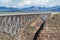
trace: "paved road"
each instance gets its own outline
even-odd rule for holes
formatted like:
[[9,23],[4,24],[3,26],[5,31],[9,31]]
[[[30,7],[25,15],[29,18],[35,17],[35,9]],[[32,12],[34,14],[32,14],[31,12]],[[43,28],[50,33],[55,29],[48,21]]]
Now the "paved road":
[[[9,15],[26,15],[26,14],[49,14],[49,13],[54,13],[54,12],[0,12],[0,16],[9,16]],[[55,13],[57,13],[55,12]]]

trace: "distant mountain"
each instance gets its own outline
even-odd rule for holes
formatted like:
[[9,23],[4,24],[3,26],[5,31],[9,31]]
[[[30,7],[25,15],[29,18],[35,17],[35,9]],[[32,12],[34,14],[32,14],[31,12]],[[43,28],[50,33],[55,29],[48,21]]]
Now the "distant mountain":
[[34,11],[44,11],[49,10],[45,7],[38,7],[32,6],[27,8],[23,8],[20,10],[25,11],[29,11],[27,12]]
[[25,8],[18,8],[6,7],[0,6],[0,11],[4,12],[2,11],[13,12],[32,12],[36,11],[34,12],[39,11],[60,11],[60,6],[48,7],[37,7],[33,6]]
[[22,8],[21,11],[25,12],[36,11],[60,11],[60,6],[48,7],[38,7],[33,6],[26,8]]
[[60,11],[60,6],[56,6],[48,8],[50,12],[51,11]]
[[17,8],[7,7],[0,6],[0,11],[4,12],[8,11],[6,12],[13,12],[21,10]]

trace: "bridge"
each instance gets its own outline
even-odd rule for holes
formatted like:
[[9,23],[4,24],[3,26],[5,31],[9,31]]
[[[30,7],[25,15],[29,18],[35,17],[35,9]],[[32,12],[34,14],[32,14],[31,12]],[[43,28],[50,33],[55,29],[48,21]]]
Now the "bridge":
[[[36,13],[31,12],[33,13],[23,13],[15,12],[17,13],[11,12],[11,14],[9,13],[4,13],[6,14],[2,13],[4,14],[0,14],[0,31],[8,33],[13,36],[14,34],[15,36],[17,32],[20,33],[31,21],[35,20],[35,18],[39,17],[43,20],[46,21],[46,20],[50,14],[51,13],[38,13],[40,12]],[[19,37],[20,37],[20,36],[19,35]]]

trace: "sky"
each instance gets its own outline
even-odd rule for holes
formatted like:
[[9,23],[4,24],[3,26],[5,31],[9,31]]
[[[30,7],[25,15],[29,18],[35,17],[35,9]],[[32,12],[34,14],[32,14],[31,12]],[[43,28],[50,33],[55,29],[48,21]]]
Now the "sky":
[[13,7],[20,8],[33,6],[39,6],[44,7],[42,6],[49,7],[50,7],[58,5],[60,6],[60,0],[0,0],[0,6]]

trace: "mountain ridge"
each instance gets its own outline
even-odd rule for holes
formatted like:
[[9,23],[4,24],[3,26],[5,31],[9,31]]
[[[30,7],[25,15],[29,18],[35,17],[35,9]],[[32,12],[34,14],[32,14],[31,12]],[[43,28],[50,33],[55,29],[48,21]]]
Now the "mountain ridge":
[[5,12],[3,11],[12,12],[29,12],[34,11],[32,12],[37,11],[60,11],[60,6],[48,7],[49,8],[45,7],[37,7],[33,6],[25,8],[20,8],[22,9],[19,8],[7,7],[0,6],[0,11]]

